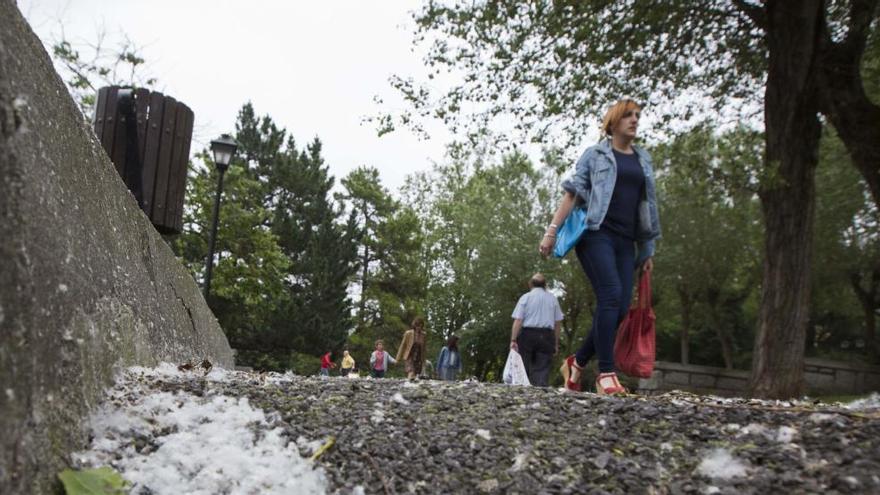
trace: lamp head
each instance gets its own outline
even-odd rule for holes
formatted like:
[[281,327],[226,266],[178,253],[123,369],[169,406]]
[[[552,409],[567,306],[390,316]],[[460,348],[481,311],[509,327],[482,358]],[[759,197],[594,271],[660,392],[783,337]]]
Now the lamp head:
[[221,171],[225,171],[228,167],[232,160],[239,144],[228,134],[224,134],[211,142],[211,147],[216,167]]

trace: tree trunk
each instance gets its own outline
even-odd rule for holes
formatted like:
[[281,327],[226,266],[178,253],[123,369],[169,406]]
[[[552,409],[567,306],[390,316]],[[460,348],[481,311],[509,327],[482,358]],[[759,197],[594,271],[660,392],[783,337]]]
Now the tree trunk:
[[804,389],[804,344],[809,311],[811,250],[815,201],[814,178],[821,127],[817,116],[815,62],[823,1],[789,0],[767,2],[767,17],[768,73],[765,96],[766,155],[765,164],[767,171],[760,194],[765,228],[765,253],[759,325],[754,345],[749,393],[753,396],[768,398],[788,398],[802,396]]
[[819,71],[819,92],[820,110],[830,121],[849,152],[853,163],[861,173],[869,188],[875,203],[880,208],[880,107],[872,102],[865,93],[860,70],[871,22],[877,9],[878,0],[861,0],[852,2],[846,38],[837,42],[833,41],[827,29],[823,30],[820,40],[821,54]]
[[370,261],[368,245],[367,247],[366,243],[363,247],[364,251],[361,261],[362,265],[361,286],[361,291],[359,305],[359,326],[358,324],[359,329],[363,329],[365,325],[366,295],[369,261]]
[[680,300],[681,308],[682,325],[680,333],[681,364],[685,365],[689,364],[689,337],[691,325],[692,303],[688,292],[680,286],[678,292]]
[[363,330],[365,326],[366,294],[369,264],[370,258],[369,247],[365,238],[371,234],[368,230],[369,223],[368,206],[365,201],[361,203],[364,216],[364,236],[363,247],[364,251],[361,261],[362,266],[361,283],[361,290],[358,315],[358,330]]
[[814,321],[810,321],[807,326],[807,332],[805,336],[805,355],[810,356],[814,355],[815,344],[816,336],[816,325]]
[[475,376],[477,376],[480,381],[486,381],[488,372],[490,367],[487,366],[485,361],[478,363],[475,367]]
[[862,288],[862,277],[858,272],[852,273],[850,278],[851,284],[863,309],[865,320],[864,337],[866,349],[872,356],[880,354],[876,345],[875,335],[876,327],[876,318],[875,314],[880,305],[880,266],[872,270],[868,289]]
[[721,295],[720,290],[712,288],[707,291],[707,302],[709,306],[709,316],[711,324],[715,329],[718,340],[721,347],[723,361],[726,369],[733,369],[733,347],[732,340],[728,332],[724,328],[722,324],[721,319],[718,314],[718,307]]

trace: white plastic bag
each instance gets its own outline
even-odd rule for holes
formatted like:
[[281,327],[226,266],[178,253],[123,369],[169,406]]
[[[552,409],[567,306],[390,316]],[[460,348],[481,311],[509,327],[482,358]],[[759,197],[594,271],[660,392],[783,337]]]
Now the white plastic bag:
[[506,362],[503,373],[503,379],[504,383],[512,385],[522,385],[529,386],[530,384],[524,365],[523,361],[519,353],[511,349]]

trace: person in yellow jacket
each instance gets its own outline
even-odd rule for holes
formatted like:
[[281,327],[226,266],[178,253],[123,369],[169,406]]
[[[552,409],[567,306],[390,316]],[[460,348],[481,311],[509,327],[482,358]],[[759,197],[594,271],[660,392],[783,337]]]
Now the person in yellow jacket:
[[412,323],[412,328],[405,332],[395,359],[397,361],[404,360],[408,379],[412,379],[422,374],[424,364],[427,354],[427,341],[423,318],[417,316]]
[[348,350],[344,350],[344,356],[341,365],[341,376],[347,376],[354,369],[355,365],[355,361],[350,355]]

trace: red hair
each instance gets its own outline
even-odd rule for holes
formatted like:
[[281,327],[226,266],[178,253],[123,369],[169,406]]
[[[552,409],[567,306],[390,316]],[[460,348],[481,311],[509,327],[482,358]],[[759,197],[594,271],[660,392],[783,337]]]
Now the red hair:
[[618,101],[607,110],[603,119],[602,128],[603,131],[606,136],[612,136],[612,130],[627,113],[633,110],[641,111],[641,106],[633,100],[628,98],[625,98]]

